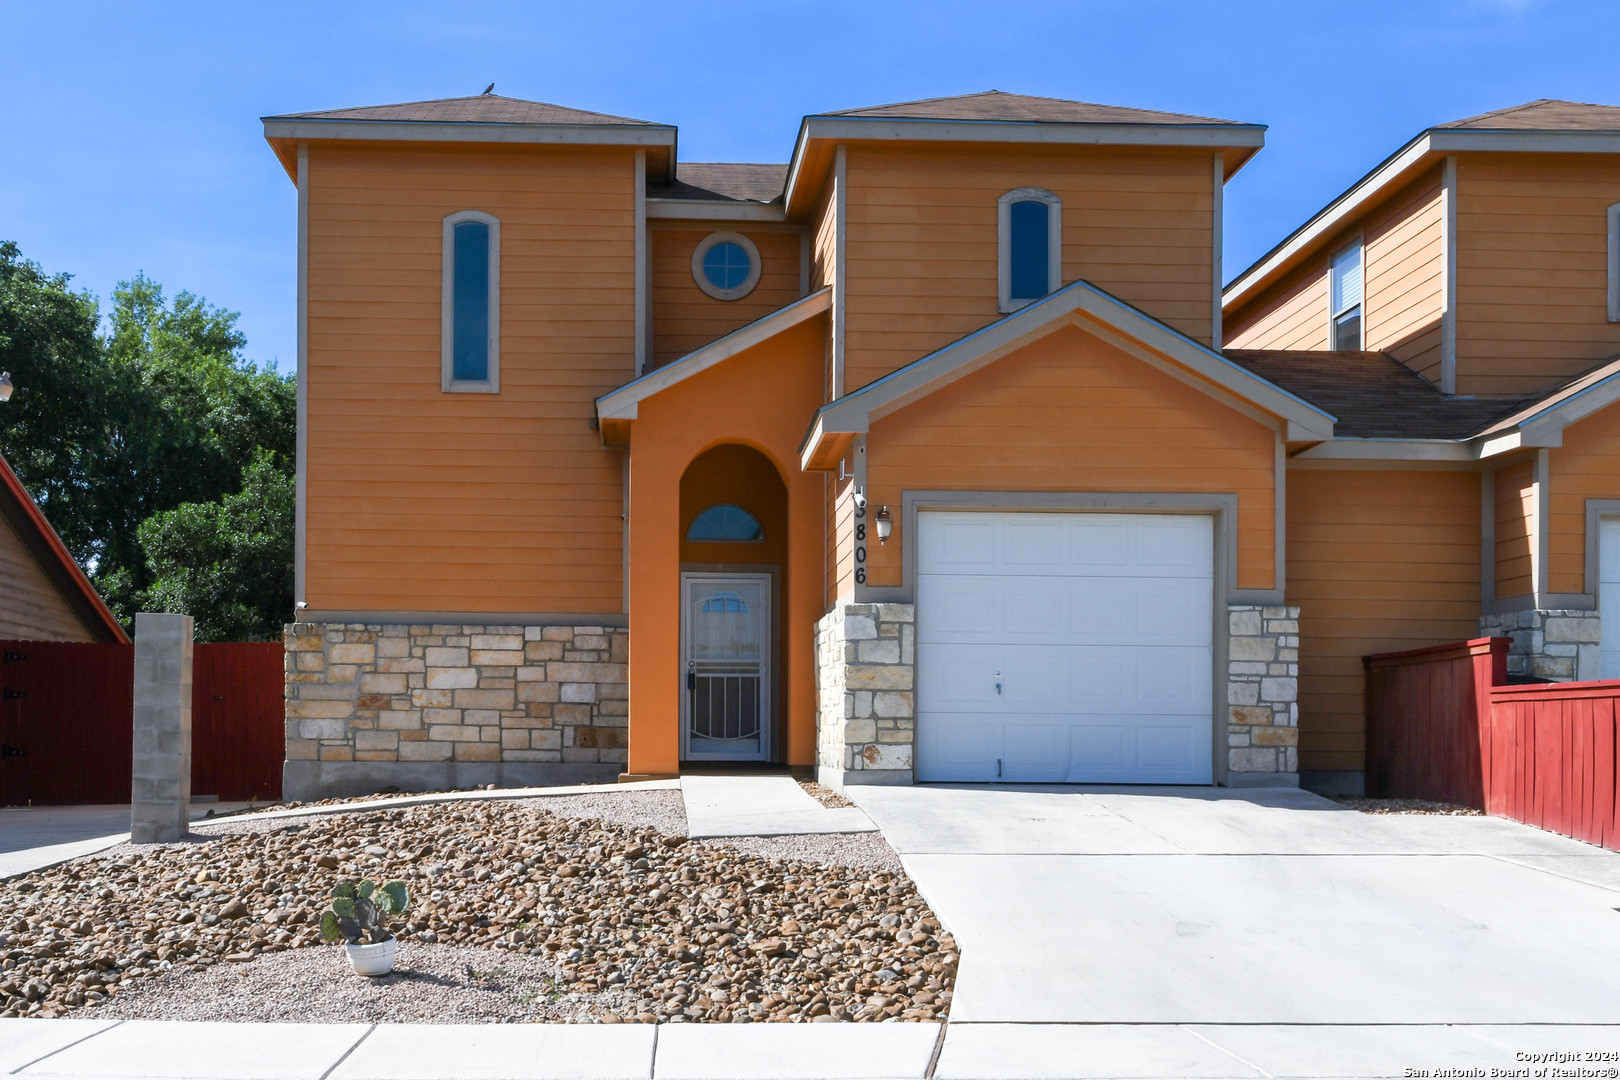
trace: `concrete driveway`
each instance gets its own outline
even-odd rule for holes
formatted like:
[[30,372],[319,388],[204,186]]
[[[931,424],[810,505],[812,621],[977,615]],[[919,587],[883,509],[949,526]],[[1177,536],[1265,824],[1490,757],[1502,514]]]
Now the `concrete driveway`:
[[876,821],[964,952],[938,1077],[1402,1075],[1405,1068],[1510,1067],[1521,1050],[1620,1050],[1620,996],[1620,855],[1497,818],[1363,815],[1302,791],[1094,787],[849,788],[849,795]]
[[[0,808],[0,880],[96,852],[128,839],[131,816],[130,804],[97,804],[87,805]],[[238,802],[220,803],[191,803],[191,818],[195,821],[214,813],[223,813],[243,808],[250,804]]]

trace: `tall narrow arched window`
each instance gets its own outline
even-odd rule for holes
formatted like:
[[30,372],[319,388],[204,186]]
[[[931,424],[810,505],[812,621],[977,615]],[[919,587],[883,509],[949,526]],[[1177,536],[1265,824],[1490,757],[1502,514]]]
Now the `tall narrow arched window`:
[[1606,229],[1607,235],[1607,317],[1609,322],[1620,322],[1620,202],[1607,207]]
[[500,221],[481,211],[461,211],[443,219],[442,384],[443,391],[495,393],[499,390],[499,313]]
[[998,201],[998,305],[1001,312],[1011,312],[1047,295],[1061,286],[1062,251],[1061,199],[1042,188],[1021,188],[1005,193]]

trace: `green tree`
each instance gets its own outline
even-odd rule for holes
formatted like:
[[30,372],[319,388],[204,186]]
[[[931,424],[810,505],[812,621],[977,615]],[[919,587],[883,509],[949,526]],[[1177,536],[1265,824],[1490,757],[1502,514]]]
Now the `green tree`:
[[[139,527],[149,519],[187,504],[211,504],[244,490],[246,468],[264,459],[284,477],[292,476],[295,445],[295,380],[242,358],[245,339],[236,326],[237,316],[184,291],[168,303],[160,286],[141,274],[115,289],[106,335],[98,335],[100,309],[89,293],[71,291],[68,275],[47,275],[8,242],[0,244],[0,366],[10,371],[17,388],[10,403],[0,407],[0,447],[76,558],[84,566],[116,615],[129,624],[158,577],[143,546]],[[291,615],[290,601],[255,633],[265,636]],[[187,611],[206,627],[215,616],[200,608]]]
[[138,533],[153,579],[144,596],[146,609],[199,615],[196,633],[198,641],[277,639],[293,607],[293,547],[295,492],[293,480],[278,468],[272,452],[260,448],[246,470],[241,491],[207,503],[187,503],[151,516],[139,526]]

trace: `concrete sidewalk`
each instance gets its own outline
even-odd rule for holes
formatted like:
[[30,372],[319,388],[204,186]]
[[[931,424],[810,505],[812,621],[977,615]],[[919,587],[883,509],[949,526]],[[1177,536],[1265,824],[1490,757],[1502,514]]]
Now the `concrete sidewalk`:
[[940,1038],[938,1024],[580,1025],[389,1025],[247,1024],[72,1020],[0,1020],[0,1075],[118,1080],[439,1080],[911,1080],[926,1076]]
[[737,776],[689,775],[680,779],[690,837],[697,839],[728,836],[762,836],[872,832],[878,829],[865,812],[854,807],[828,808],[809,795],[794,778],[783,776]]

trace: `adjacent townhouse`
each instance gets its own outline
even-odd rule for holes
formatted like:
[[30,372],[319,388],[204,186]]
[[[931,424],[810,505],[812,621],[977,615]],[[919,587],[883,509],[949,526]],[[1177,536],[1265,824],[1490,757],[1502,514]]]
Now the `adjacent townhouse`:
[[1548,103],[1426,132],[1223,291],[1220,251],[1223,185],[1264,145],[1262,125],[993,92],[806,116],[786,165],[682,163],[674,127],[492,96],[265,118],[265,135],[298,189],[299,451],[296,622],[288,631],[286,796],[293,798],[377,790],[663,776],[688,768],[795,767],[834,785],[942,780],[1294,784],[1354,785],[1360,761],[1359,655],[1526,622],[1524,666],[1571,676],[1597,659],[1596,543],[1620,462],[1599,431],[1616,344],[1614,242],[1620,110]]
[[1620,361],[1620,108],[1560,101],[1539,101],[1427,128],[1233,280],[1224,293],[1226,356],[1335,414],[1334,439],[1291,447],[1287,463],[1286,561],[1288,602],[1300,607],[1300,765],[1308,781],[1354,791],[1363,769],[1362,655],[1493,634],[1512,635],[1512,676],[1556,680],[1620,678],[1620,588],[1602,589],[1620,579],[1620,485]]

